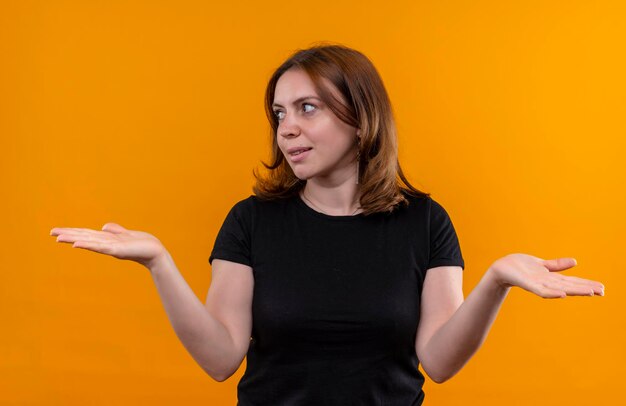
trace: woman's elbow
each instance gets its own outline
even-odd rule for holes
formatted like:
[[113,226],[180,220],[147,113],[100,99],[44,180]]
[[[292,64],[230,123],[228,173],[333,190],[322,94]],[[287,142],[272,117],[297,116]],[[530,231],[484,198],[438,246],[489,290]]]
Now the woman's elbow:
[[217,373],[214,371],[210,371],[206,368],[202,368],[206,374],[210,376],[213,380],[220,383],[226,381],[231,375],[232,377],[232,373],[230,374]]
[[435,369],[428,367],[426,367],[422,362],[422,367],[427,376],[434,382],[438,384],[441,384],[445,382],[451,378],[451,376],[447,376],[440,371],[436,371]]
[[433,376],[435,377],[429,376],[433,382],[438,383],[436,384],[441,384],[447,381],[450,378],[444,378]]

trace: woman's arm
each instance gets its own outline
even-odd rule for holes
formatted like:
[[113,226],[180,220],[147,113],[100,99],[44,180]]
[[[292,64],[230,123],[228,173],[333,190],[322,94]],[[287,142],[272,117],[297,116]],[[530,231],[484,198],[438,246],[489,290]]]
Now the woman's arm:
[[430,338],[418,354],[422,367],[431,379],[438,383],[442,383],[456,374],[470,359],[483,343],[510,288],[504,287],[495,282],[493,272],[490,268],[485,274],[479,283],[453,314]]
[[430,377],[437,382],[441,383],[451,378],[464,366],[483,343],[510,288],[516,286],[545,298],[563,298],[568,295],[583,296],[604,295],[604,285],[598,282],[554,273],[576,266],[576,261],[572,258],[564,258],[545,260],[525,254],[511,254],[496,261],[486,272],[480,282],[453,314],[427,341],[420,355],[423,367]]
[[177,336],[189,353],[205,372],[218,382],[224,381],[237,369],[242,360],[227,328],[205,308],[180,273],[169,253],[165,250],[163,255],[151,265],[150,270],[164,308]]
[[188,285],[178,270],[172,258],[160,241],[152,235],[143,231],[129,230],[116,223],[108,223],[103,226],[102,231],[80,228],[53,228],[49,234],[57,237],[57,242],[70,243],[74,247],[112,256],[119,259],[135,261],[149,269],[169,319],[178,337],[197,363],[215,380],[222,381],[236,370],[245,353],[244,345],[247,344],[247,337],[238,341],[242,345],[235,345],[227,328],[205,308]]

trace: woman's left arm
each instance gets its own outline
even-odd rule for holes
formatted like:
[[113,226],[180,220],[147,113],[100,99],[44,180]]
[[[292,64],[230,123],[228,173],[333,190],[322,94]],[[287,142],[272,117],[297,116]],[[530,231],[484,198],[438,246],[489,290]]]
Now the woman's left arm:
[[599,282],[556,273],[576,266],[576,260],[572,258],[562,258],[547,260],[524,254],[511,254],[494,262],[474,289],[446,322],[441,325],[428,339],[418,355],[424,369],[435,382],[441,383],[451,378],[465,365],[482,344],[503,302],[511,287],[516,286],[545,298],[564,298],[568,296],[583,296],[604,295],[604,285]]

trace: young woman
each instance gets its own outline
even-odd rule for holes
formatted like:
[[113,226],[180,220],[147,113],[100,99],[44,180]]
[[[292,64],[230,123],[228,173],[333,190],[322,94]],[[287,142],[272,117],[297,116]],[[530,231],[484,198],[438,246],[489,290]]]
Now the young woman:
[[128,230],[115,223],[106,223],[101,231],[78,228],[53,228],[50,234],[73,246],[138,262],[149,269],[170,320],[180,340],[202,368],[218,382],[232,376],[247,355],[247,368],[238,386],[238,405],[422,405],[424,376],[418,369],[418,363],[432,380],[441,384],[455,375],[481,346],[510,288],[516,286],[545,298],[603,295],[603,284],[557,273],[577,265],[573,258],[544,259],[517,253],[496,260],[466,300],[461,287],[464,262],[455,229],[445,209],[427,194],[416,189],[405,178],[398,162],[397,139],[391,105],[381,79],[372,63],[361,52],[339,45],[319,45],[295,53],[271,76],[266,93],[266,108],[271,127],[272,160],[263,176],[255,172],[255,194],[236,203],[227,215],[211,252],[212,280],[205,306],[198,300],[177,269],[170,255],[157,238],[145,232]]

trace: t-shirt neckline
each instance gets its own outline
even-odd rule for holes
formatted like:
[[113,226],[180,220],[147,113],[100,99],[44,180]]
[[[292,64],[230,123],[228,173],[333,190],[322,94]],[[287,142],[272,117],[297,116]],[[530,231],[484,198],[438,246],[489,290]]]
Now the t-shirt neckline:
[[329,215],[318,211],[309,206],[302,198],[298,192],[295,197],[296,202],[298,207],[303,211],[312,216],[317,218],[322,219],[333,221],[355,221],[359,219],[364,217],[363,212],[353,215]]

